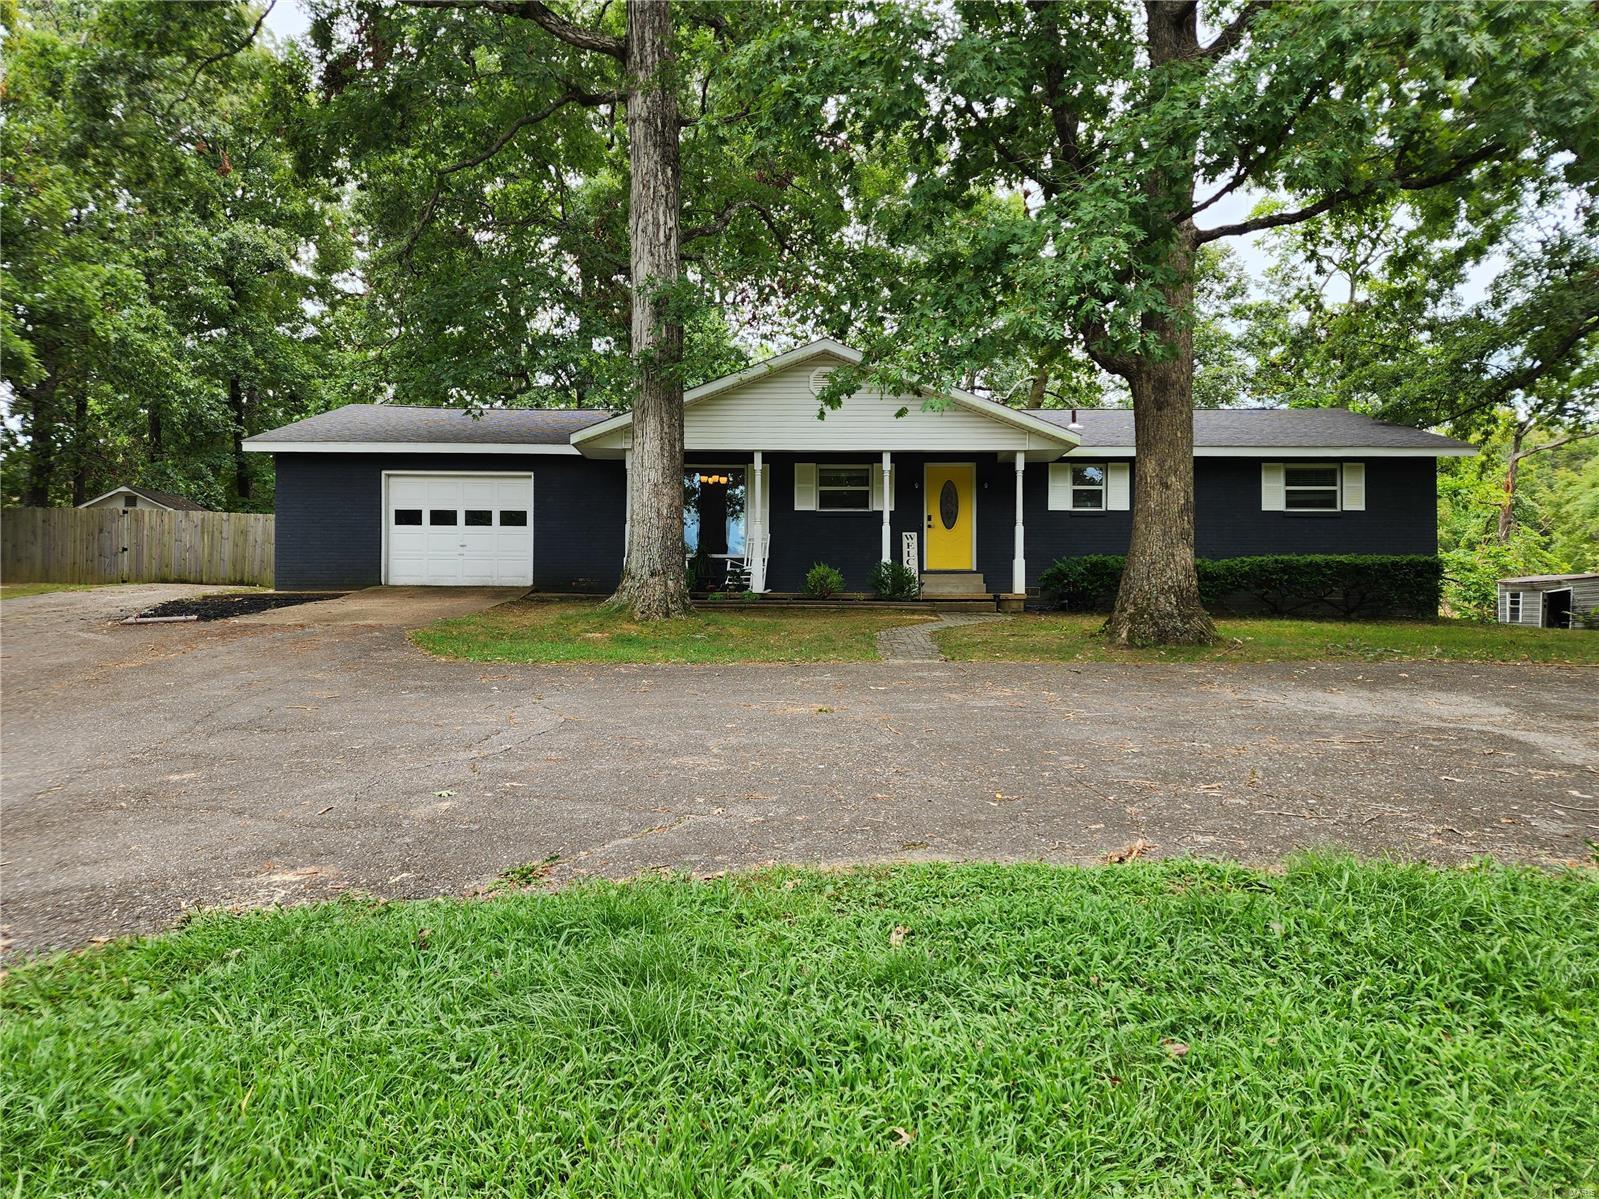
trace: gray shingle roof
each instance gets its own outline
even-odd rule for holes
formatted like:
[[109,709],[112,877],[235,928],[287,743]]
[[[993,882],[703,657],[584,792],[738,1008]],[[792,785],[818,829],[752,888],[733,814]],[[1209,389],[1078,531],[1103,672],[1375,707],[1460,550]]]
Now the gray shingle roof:
[[210,511],[207,506],[181,495],[139,485],[127,485],[127,489],[138,494],[151,501],[162,505],[174,511]]
[[566,444],[572,433],[608,418],[613,413],[596,409],[487,409],[475,418],[464,409],[358,404],[350,404],[253,437],[252,442],[292,443],[363,442],[480,444]]
[[[250,442],[310,444],[336,442],[415,444],[566,444],[573,433],[610,418],[614,413],[598,409],[488,409],[475,418],[463,409],[387,405],[350,404],[253,437]],[[1471,446],[1412,427],[1386,423],[1340,408],[1320,409],[1224,409],[1195,411],[1195,443],[1198,448],[1250,447],[1371,448],[1428,451]],[[1083,448],[1133,446],[1133,415],[1131,409],[1079,409]],[[1064,429],[1072,420],[1070,409],[1031,409],[1030,414]]]
[[[1341,408],[1313,409],[1230,409],[1198,410],[1194,413],[1195,447],[1321,447],[1330,448],[1357,447],[1432,450],[1447,448],[1471,449],[1466,443],[1410,427],[1387,423]],[[1129,447],[1134,444],[1133,415],[1131,409],[1079,409],[1078,413],[1083,447]],[[1065,428],[1072,419],[1071,410],[1033,409],[1034,415]]]

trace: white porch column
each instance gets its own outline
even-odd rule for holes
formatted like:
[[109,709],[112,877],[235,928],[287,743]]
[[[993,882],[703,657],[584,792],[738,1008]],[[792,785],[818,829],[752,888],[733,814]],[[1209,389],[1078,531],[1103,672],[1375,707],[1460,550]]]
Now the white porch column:
[[749,583],[751,591],[759,593],[766,591],[766,540],[767,532],[764,526],[765,472],[762,451],[756,450],[753,455],[749,492],[747,498],[748,511],[747,530],[747,551],[750,568]]
[[1014,546],[1011,590],[1013,594],[1025,594],[1026,584],[1024,510],[1024,473],[1026,461],[1025,452],[1017,451],[1015,455],[1015,505]]
[[623,538],[624,564],[626,559],[630,536],[631,498],[631,449],[626,449],[624,453],[624,523]]
[[882,454],[882,463],[881,467],[883,481],[880,561],[895,561],[892,551],[891,515],[893,487],[891,452],[886,450]]

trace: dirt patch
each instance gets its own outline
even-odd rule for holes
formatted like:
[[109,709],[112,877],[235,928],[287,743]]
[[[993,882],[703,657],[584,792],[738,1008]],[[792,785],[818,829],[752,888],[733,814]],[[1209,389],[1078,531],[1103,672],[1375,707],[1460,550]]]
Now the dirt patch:
[[343,593],[268,593],[209,596],[178,599],[164,602],[139,612],[134,620],[168,619],[191,617],[200,621],[212,621],[337,598]]

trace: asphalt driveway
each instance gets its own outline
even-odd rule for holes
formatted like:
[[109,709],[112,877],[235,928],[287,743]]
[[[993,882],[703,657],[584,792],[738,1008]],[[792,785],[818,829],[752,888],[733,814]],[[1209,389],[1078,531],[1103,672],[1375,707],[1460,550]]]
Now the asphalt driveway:
[[545,667],[438,662],[409,646],[400,623],[244,621],[126,628],[108,623],[133,607],[202,588],[163,587],[60,593],[4,603],[2,751],[4,921],[15,952],[164,927],[195,905],[293,902],[356,890],[394,897],[465,893],[519,864],[554,859],[550,881],[662,869],[708,872],[774,862],[833,863],[936,857],[1092,862],[1140,840],[1150,856],[1189,854],[1271,863],[1299,847],[1332,846],[1454,863],[1481,855],[1537,863],[1589,860],[1586,838],[1599,839],[1599,671],[1580,668],[1340,663],[1216,667],[917,663],[720,667]]

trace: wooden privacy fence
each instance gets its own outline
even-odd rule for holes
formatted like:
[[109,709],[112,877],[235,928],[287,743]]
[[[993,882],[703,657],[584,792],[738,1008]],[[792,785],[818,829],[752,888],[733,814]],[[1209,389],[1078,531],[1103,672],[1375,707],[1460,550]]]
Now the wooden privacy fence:
[[269,514],[108,509],[59,509],[13,508],[0,513],[0,580],[7,582],[113,583],[122,582],[179,582],[272,585],[274,564],[274,517]]

